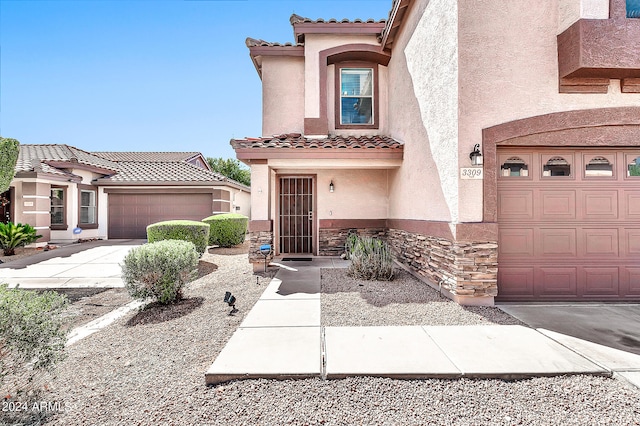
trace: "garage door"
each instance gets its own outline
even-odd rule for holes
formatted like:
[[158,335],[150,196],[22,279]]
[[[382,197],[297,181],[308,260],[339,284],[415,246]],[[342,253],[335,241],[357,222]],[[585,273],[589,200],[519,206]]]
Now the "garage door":
[[108,239],[137,238],[146,238],[146,228],[149,224],[167,220],[177,219],[200,220],[212,214],[212,194],[208,193],[174,194],[169,193],[127,194],[109,193],[108,198]]
[[505,301],[536,300],[573,301],[640,300],[640,150],[560,150],[535,148],[500,148],[498,152],[498,206],[499,240],[498,300]]

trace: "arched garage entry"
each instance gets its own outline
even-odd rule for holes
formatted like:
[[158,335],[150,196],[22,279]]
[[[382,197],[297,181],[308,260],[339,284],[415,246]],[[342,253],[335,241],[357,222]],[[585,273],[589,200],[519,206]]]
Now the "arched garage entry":
[[485,129],[483,135],[485,163],[484,200],[484,222],[497,222],[499,230],[498,277],[498,301],[601,301],[640,300],[640,171],[640,107],[626,107],[562,112],[520,120]]

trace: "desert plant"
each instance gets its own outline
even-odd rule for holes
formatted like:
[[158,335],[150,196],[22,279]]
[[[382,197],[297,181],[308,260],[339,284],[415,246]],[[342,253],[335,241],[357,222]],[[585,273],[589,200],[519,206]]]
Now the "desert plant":
[[37,234],[36,229],[27,224],[16,224],[9,222],[7,223],[0,223],[0,248],[2,248],[5,256],[15,255],[15,249],[32,243],[43,236]]
[[194,244],[188,241],[174,240],[164,240],[132,248],[125,257],[121,265],[122,271],[122,278],[130,295],[134,298],[139,299],[151,298],[162,304],[168,304],[182,299],[182,287],[197,277],[197,269],[199,257]]
[[359,240],[359,238],[356,232],[354,232],[350,231],[347,236],[345,244],[345,254],[344,258],[348,260],[350,259],[350,256],[351,252]]
[[241,214],[229,213],[211,216],[202,220],[210,225],[209,245],[217,245],[223,247],[229,247],[244,243],[249,218]]
[[361,279],[370,280],[389,280],[393,279],[393,261],[390,249],[386,242],[376,238],[368,237],[358,237],[350,251],[350,255],[351,263],[348,269],[348,275]]
[[192,242],[195,247],[200,257],[206,249],[209,239],[210,230],[209,225],[203,222],[184,220],[172,220],[152,224],[146,227],[148,243],[151,243],[166,240],[180,240]]
[[58,362],[63,359],[66,336],[65,326],[69,318],[66,314],[68,303],[66,296],[50,291],[39,294],[33,291],[18,289],[10,289],[4,283],[0,288],[0,385],[8,375],[12,384],[6,391],[10,396],[29,391],[37,392],[35,378],[46,373],[50,373]]

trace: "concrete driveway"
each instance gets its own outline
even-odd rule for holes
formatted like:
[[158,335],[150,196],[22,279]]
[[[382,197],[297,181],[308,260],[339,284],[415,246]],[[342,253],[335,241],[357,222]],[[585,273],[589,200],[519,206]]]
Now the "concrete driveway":
[[509,304],[499,305],[499,308],[530,326],[537,329],[545,329],[609,347],[640,355],[640,304],[533,304]]
[[0,283],[7,283],[11,288],[18,285],[22,288],[86,288],[97,287],[104,288],[125,287],[121,277],[121,271],[120,264],[130,249],[143,244],[146,240],[103,240],[99,241],[72,244],[0,265]]

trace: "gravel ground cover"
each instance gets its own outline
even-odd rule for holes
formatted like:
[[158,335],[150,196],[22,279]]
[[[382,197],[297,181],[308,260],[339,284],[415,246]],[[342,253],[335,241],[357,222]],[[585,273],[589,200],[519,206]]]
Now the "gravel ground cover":
[[523,325],[520,321],[494,307],[464,307],[443,296],[402,269],[396,269],[393,281],[368,281],[349,277],[346,273],[346,269],[321,269],[321,320],[323,326],[356,326],[459,325]]
[[[47,425],[283,425],[361,425],[378,424],[401,425],[627,425],[640,424],[640,393],[623,382],[603,377],[577,376],[508,381],[496,380],[397,380],[377,378],[353,378],[329,381],[314,379],[278,381],[274,380],[252,380],[232,382],[212,387],[204,386],[204,373],[266,287],[269,279],[261,278],[258,286],[244,255],[224,256],[205,254],[220,269],[194,282],[186,292],[187,297],[204,299],[201,305],[186,315],[160,323],[128,326],[127,322],[135,313],[71,346],[55,380],[51,384],[46,400],[66,408],[47,417]],[[221,301],[226,290],[237,296],[239,312],[234,316],[228,316],[229,308]]]

